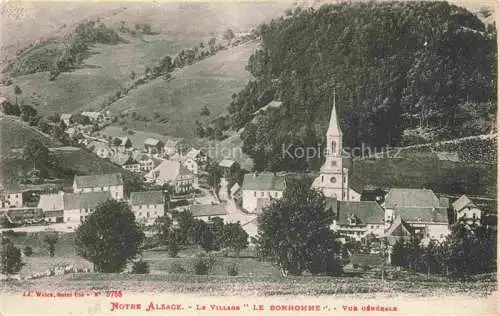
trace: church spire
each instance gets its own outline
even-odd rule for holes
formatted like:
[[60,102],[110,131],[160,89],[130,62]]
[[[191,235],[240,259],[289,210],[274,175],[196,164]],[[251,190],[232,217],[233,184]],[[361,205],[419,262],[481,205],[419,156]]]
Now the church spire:
[[341,130],[337,119],[336,104],[336,92],[334,87],[333,102],[333,107],[331,113],[331,114],[327,135],[336,135],[334,136],[342,135],[342,131]]

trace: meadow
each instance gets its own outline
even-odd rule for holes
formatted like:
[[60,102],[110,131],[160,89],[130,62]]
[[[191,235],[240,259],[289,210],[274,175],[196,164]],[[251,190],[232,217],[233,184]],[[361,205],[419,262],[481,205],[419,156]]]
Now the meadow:
[[[132,293],[191,293],[207,295],[227,295],[244,294],[248,296],[299,295],[340,295],[397,296],[405,295],[416,296],[449,295],[465,294],[471,296],[486,296],[496,289],[496,275],[484,275],[473,282],[453,281],[438,277],[427,278],[426,276],[417,274],[402,279],[382,281],[375,273],[369,273],[356,277],[349,276],[337,277],[307,276],[281,276],[277,268],[271,263],[257,260],[249,250],[242,252],[240,257],[217,257],[213,270],[207,275],[193,275],[191,268],[192,258],[200,251],[196,248],[188,248],[181,251],[177,258],[170,258],[165,250],[157,249],[143,251],[142,258],[149,263],[151,271],[148,275],[121,273],[81,273],[24,281],[7,281],[4,291],[15,293],[27,289],[40,289],[56,291],[103,289],[115,290],[120,289]],[[16,247],[32,246],[34,255],[25,259],[26,265],[22,270],[21,275],[44,271],[48,268],[61,263],[72,264],[78,267],[92,267],[89,262],[77,256],[73,245],[74,233],[62,234],[56,246],[55,258],[49,257],[42,238],[43,232],[33,235],[12,237]],[[238,265],[238,276],[228,276],[227,269],[229,265]],[[170,270],[173,264],[181,266],[187,271],[182,272]]]

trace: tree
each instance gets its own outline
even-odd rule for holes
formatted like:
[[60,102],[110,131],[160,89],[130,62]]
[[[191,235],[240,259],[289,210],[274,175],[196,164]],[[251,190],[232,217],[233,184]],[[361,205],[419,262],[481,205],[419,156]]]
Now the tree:
[[223,226],[223,237],[222,244],[226,247],[228,247],[234,251],[235,251],[237,258],[241,250],[245,249],[248,245],[248,240],[249,236],[247,232],[241,226],[240,222],[235,223],[229,223]]
[[119,146],[123,143],[122,142],[119,138],[115,137],[114,139],[113,137],[112,144],[115,146]]
[[16,96],[16,105],[19,105],[18,101],[18,97],[23,93],[22,89],[17,85],[15,85],[14,88],[14,92]]
[[28,122],[34,117],[37,116],[37,111],[32,106],[26,105],[21,105],[20,108],[21,113],[21,117],[23,121]]
[[258,218],[258,235],[256,239],[257,249],[260,257],[275,262],[280,268],[283,275],[299,275],[307,269],[311,269],[320,258],[326,262],[321,269],[315,266],[312,272],[332,274],[336,271],[328,271],[331,266],[326,264],[327,258],[332,261],[340,252],[340,246],[335,239],[336,235],[330,233],[330,226],[333,222],[335,212],[330,208],[326,207],[325,198],[321,192],[310,189],[311,179],[304,178],[302,179],[289,179],[282,199],[274,200],[270,206],[263,209],[262,213]]
[[55,245],[58,241],[59,237],[57,232],[55,233],[50,233],[45,235],[44,237],[44,241],[47,245],[50,257],[54,257],[55,253]]
[[224,221],[222,218],[215,216],[217,217],[211,217],[209,220],[208,225],[211,232],[213,233],[214,237],[214,242],[215,246],[214,246],[218,251],[221,247],[225,247],[224,242],[224,236],[226,225],[225,226]]
[[33,138],[27,141],[22,150],[23,154],[23,159],[28,161],[32,161],[35,168],[37,163],[40,165],[45,165],[49,160],[49,152],[47,148],[38,140]]
[[223,38],[224,36],[224,39],[230,42],[235,36],[232,30],[231,29],[227,29],[224,33]]
[[208,225],[203,220],[199,219],[194,219],[194,223],[191,232],[197,245],[201,246],[205,251],[210,251],[218,249],[216,242],[216,238],[214,234],[210,229]]
[[169,216],[163,216],[156,219],[154,225],[154,229],[157,234],[160,243],[166,246],[170,256],[172,257],[176,257],[180,249],[180,236],[179,229],[174,228],[172,220]]
[[144,234],[135,221],[135,216],[126,202],[121,202],[113,200],[109,200],[98,205],[94,213],[90,215],[84,223],[77,229],[75,242],[78,254],[90,261],[94,264],[94,269],[99,272],[112,273],[122,271],[126,265],[127,261],[135,257],[139,252],[139,247],[144,239]]
[[5,275],[14,274],[18,273],[22,268],[24,264],[22,261],[21,250],[15,247],[11,240],[6,238],[2,237],[1,244],[2,242],[0,273]]
[[200,114],[202,116],[210,116],[210,112],[207,106],[204,106],[201,111]]

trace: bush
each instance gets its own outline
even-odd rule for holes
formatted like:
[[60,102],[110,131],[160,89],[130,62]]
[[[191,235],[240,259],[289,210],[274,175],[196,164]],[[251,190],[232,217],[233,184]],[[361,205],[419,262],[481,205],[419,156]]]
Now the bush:
[[365,271],[366,271],[370,270],[370,266],[367,264],[363,264],[362,266],[362,270]]
[[142,260],[141,260],[133,263],[132,272],[134,274],[149,274],[150,270],[149,269],[149,264],[146,262]]
[[215,263],[215,258],[212,256],[207,256],[203,254],[202,254],[198,256],[193,260],[193,270],[196,275],[208,275],[208,274],[212,269]]
[[228,275],[231,276],[237,276],[239,273],[238,266],[235,264],[231,264],[233,265],[228,266],[227,271],[228,271]]
[[33,251],[31,247],[30,246],[26,246],[23,251],[24,255],[29,257],[30,256],[33,254]]
[[171,265],[170,272],[171,273],[186,273],[186,269],[180,264],[178,263],[174,263]]

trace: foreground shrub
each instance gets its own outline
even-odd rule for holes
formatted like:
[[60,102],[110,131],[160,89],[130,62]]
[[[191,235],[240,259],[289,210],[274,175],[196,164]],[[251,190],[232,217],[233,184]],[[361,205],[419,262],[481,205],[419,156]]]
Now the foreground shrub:
[[208,275],[208,274],[212,269],[215,264],[215,257],[211,256],[208,256],[204,254],[201,254],[196,257],[193,261],[193,272],[197,275]]
[[238,266],[235,264],[231,264],[233,265],[228,266],[227,271],[228,269],[228,275],[231,276],[237,276],[239,273]]
[[133,263],[132,272],[134,274],[149,274],[150,271],[148,263],[142,260],[141,260]]

